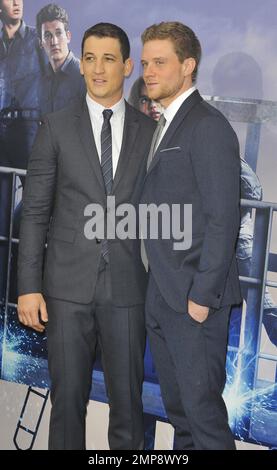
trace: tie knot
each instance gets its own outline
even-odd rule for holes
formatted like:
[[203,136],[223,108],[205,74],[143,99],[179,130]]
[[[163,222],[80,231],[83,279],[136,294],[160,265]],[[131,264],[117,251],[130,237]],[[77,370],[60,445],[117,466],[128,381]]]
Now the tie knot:
[[110,120],[113,113],[114,112],[110,109],[104,109],[103,112],[103,116],[105,121],[109,121]]

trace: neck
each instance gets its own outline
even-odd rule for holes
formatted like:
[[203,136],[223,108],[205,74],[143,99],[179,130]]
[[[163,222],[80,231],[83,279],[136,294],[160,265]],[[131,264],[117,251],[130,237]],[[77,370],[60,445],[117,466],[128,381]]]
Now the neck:
[[59,71],[59,70],[63,65],[67,57],[66,55],[66,58],[59,60],[50,60],[50,63],[52,68],[55,73]]
[[108,109],[112,108],[112,107],[120,101],[123,95],[123,89],[120,95],[119,93],[118,95],[113,97],[101,98],[93,96],[89,91],[90,90],[87,90],[88,94],[92,100],[101,105],[105,108]]
[[10,20],[10,21],[4,23],[4,28],[10,40],[11,40],[19,29],[21,25],[21,20],[13,20],[15,21]]

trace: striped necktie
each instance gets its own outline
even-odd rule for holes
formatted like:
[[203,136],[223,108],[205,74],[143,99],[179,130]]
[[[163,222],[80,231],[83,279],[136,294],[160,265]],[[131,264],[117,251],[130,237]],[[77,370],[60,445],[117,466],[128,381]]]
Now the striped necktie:
[[101,167],[107,195],[109,195],[111,192],[113,181],[112,153],[112,137],[110,120],[113,113],[112,109],[104,109],[103,114],[104,120],[101,132]]
[[[107,196],[111,194],[113,179],[112,151],[112,136],[110,120],[113,113],[112,109],[105,109],[103,112],[103,116],[104,120],[101,132],[101,167]],[[109,258],[109,251],[108,240],[105,238],[102,242],[102,248],[101,252],[104,259],[108,264]]]

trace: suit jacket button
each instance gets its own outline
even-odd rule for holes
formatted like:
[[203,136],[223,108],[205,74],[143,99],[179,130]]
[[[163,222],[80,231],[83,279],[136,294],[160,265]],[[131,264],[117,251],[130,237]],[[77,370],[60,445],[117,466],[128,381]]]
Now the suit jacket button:
[[102,240],[97,238],[96,239],[96,243],[99,244],[100,244]]

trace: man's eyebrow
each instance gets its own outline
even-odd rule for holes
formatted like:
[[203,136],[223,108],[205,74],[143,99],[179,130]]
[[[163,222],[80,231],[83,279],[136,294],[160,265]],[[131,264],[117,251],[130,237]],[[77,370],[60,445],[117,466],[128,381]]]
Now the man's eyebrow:
[[[159,56],[151,58],[151,60],[166,60],[166,58],[162,56]],[[148,62],[148,60],[147,60],[143,58],[142,57],[141,62]]]
[[[117,56],[111,53],[104,53],[104,56],[107,57],[107,56],[111,57],[116,58]],[[96,55],[92,52],[87,51],[87,52],[84,53],[84,56],[88,56],[89,55],[94,56]]]
[[112,53],[104,53],[104,56],[107,56],[116,58],[117,56]]
[[[53,33],[49,30],[45,30],[44,33],[45,34],[51,34]],[[56,27],[55,32],[62,32],[62,29],[61,28],[57,28]]]

